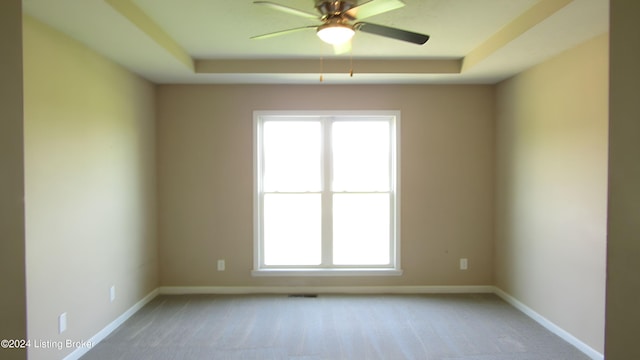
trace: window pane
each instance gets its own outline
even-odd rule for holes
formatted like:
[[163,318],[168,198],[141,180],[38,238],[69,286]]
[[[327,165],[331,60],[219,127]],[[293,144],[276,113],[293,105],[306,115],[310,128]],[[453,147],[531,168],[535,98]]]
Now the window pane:
[[335,265],[384,265],[390,263],[390,209],[390,194],[334,194],[333,199],[333,259]]
[[389,123],[385,121],[342,121],[333,123],[332,134],[333,168],[333,191],[388,191],[390,184],[390,162]]
[[298,122],[288,121],[269,121],[264,123],[263,131],[264,171],[264,191],[319,191],[321,184],[321,142],[320,123],[316,121],[302,121]]
[[321,261],[321,194],[264,194],[264,265],[319,265]]

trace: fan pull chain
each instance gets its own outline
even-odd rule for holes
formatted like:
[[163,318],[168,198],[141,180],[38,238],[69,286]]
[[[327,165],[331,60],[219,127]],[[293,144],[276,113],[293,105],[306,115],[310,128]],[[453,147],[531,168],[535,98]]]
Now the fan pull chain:
[[322,84],[323,80],[323,58],[321,55],[320,60],[320,77],[319,79]]
[[351,49],[350,54],[350,77],[353,77],[353,52]]

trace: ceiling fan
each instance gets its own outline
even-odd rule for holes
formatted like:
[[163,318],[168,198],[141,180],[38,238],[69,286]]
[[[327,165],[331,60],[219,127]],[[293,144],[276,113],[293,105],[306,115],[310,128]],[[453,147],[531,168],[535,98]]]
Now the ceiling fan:
[[325,42],[333,45],[336,53],[343,53],[350,50],[351,46],[350,41],[356,31],[359,31],[416,44],[423,45],[429,39],[428,35],[360,21],[359,20],[399,8],[406,5],[400,0],[370,0],[366,1],[348,0],[315,0],[315,8],[319,14],[308,12],[269,1],[253,1],[254,4],[265,6],[294,15],[322,21],[321,25],[311,25],[279,31],[251,37],[251,39],[263,39],[309,29],[315,29],[318,36]]

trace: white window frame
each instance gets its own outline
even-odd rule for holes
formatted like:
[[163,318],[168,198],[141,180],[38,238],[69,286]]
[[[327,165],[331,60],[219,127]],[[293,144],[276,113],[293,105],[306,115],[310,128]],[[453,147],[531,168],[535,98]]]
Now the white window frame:
[[[400,111],[286,111],[253,111],[253,141],[254,149],[253,153],[254,203],[254,266],[252,276],[368,276],[372,275],[395,276],[402,275],[400,253],[400,129]],[[390,140],[391,154],[391,179],[390,190],[391,200],[390,223],[391,227],[390,264],[381,266],[291,266],[268,266],[264,264],[263,257],[262,228],[262,198],[263,194],[261,177],[263,164],[262,151],[262,126],[265,120],[290,118],[293,120],[303,118],[325,119],[346,118],[386,118],[392,124]],[[323,239],[322,252],[327,250],[325,239]],[[323,193],[332,191],[323,186]],[[325,181],[331,175],[322,175]],[[325,223],[322,231],[326,231]],[[323,150],[324,157],[327,150]]]

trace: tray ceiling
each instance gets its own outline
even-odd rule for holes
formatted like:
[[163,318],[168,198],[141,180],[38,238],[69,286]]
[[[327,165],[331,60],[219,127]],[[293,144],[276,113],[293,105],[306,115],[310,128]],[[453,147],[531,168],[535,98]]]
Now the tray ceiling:
[[[318,83],[322,71],[324,83],[351,84],[398,83],[409,84],[434,83],[496,83],[593,37],[608,31],[608,0],[404,0],[405,7],[367,18],[367,22],[399,28],[430,35],[431,39],[422,46],[359,32],[353,38],[352,52],[336,56],[331,47],[318,39],[312,29],[266,39],[252,40],[250,36],[319,23],[311,19],[298,17],[244,0],[23,0],[23,12],[74,38],[133,72],[155,83]],[[314,0],[272,0],[277,3],[313,13]],[[354,72],[353,78],[348,74],[351,68]]]

